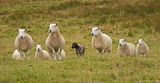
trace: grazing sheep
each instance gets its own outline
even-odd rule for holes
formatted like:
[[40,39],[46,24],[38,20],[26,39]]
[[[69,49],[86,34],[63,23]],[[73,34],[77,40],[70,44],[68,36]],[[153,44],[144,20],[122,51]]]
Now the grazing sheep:
[[64,37],[62,36],[57,25],[58,24],[53,24],[55,23],[49,25],[49,36],[47,38],[45,43],[48,48],[51,53],[52,51],[52,57],[54,57],[54,60],[61,60],[63,56],[61,55],[61,51],[64,49],[65,43]]
[[140,54],[145,56],[149,51],[149,47],[148,46],[144,41],[144,39],[139,39],[138,42],[136,49],[137,54]]
[[118,53],[120,56],[125,55],[126,55],[130,56],[135,55],[136,51],[135,49],[135,45],[131,43],[129,43],[125,40],[127,39],[119,39],[118,52]]
[[72,43],[72,49],[75,48],[76,50],[76,54],[79,56],[83,56],[84,57],[85,50],[85,46],[75,43]]
[[14,47],[20,52],[20,54],[24,55],[24,52],[28,52],[28,50],[30,50],[33,44],[33,41],[31,36],[26,33],[28,31],[25,29],[17,29],[18,33],[17,37],[16,38],[14,43]]
[[42,46],[39,44],[36,45],[35,60],[36,59],[41,59],[46,60],[50,58],[48,57],[50,57],[48,52],[42,49]]
[[112,49],[112,40],[109,36],[105,34],[100,31],[99,27],[94,27],[93,26],[92,31],[91,33],[93,37],[92,38],[92,46],[96,49],[97,49],[99,53],[104,54],[106,52],[108,52],[108,56]]
[[21,54],[17,49],[13,52],[12,57],[12,59],[17,60],[23,60],[24,56],[25,58],[25,53],[23,58]]

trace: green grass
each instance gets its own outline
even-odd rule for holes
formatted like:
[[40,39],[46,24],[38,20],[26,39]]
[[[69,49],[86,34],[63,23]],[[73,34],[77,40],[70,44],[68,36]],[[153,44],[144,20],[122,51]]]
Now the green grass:
[[[61,83],[150,83],[159,82],[160,78],[160,57],[159,59],[160,53],[160,32],[160,1],[158,0],[1,0],[0,3],[0,73],[0,83]],[[66,60],[60,61],[55,61],[51,60],[47,61],[34,61],[34,53],[35,49],[33,46],[31,53],[30,52],[31,60],[29,61],[15,61],[11,59],[12,52],[14,51],[13,43],[15,38],[17,34],[16,29],[22,27],[29,29],[28,33],[32,36],[35,42],[42,44],[43,48],[47,50],[44,43],[48,34],[48,26],[50,22],[54,22],[58,23],[60,30],[65,38],[66,42],[65,50],[67,54]],[[146,57],[142,57],[138,56],[134,57],[119,57],[116,52],[117,52],[117,46],[118,38],[126,38],[130,42],[137,43],[138,38],[144,38],[148,44],[150,48],[150,54]],[[101,26],[101,30],[111,36],[113,40],[113,50],[110,56],[106,55],[102,56],[96,53],[95,49],[91,48],[91,38],[90,34],[92,26]],[[85,45],[87,49],[86,53],[84,58],[80,58],[76,56],[75,51],[71,47],[72,42],[77,42]]]

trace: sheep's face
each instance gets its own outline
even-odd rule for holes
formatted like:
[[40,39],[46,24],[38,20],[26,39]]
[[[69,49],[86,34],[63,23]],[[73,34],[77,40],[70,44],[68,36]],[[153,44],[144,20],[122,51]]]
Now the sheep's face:
[[99,27],[93,27],[91,33],[92,36],[97,36],[99,31]]
[[50,24],[49,27],[49,31],[50,33],[55,32],[59,31],[58,30],[57,24]]
[[76,43],[72,43],[72,48],[78,48],[78,44]]
[[28,30],[24,29],[17,29],[19,34],[18,33],[19,38],[24,38],[26,35],[26,31]]
[[125,46],[127,42],[126,43],[126,39],[119,39],[119,46]]
[[41,45],[39,43],[37,46],[36,44],[36,49],[37,51],[41,51],[42,49]]
[[144,41],[143,39],[139,39],[138,42],[139,45],[141,45],[145,42]]

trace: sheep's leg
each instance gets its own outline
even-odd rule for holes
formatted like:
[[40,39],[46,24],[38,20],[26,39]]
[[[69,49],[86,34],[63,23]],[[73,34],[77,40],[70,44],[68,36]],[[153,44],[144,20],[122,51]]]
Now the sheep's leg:
[[52,52],[52,58],[54,58],[54,60],[57,60],[56,54],[57,55],[54,49],[52,50],[53,54]]
[[57,53],[58,57],[58,60],[61,60],[62,58],[62,54],[61,53],[62,49],[59,48]]
[[76,52],[77,56],[79,56],[79,53],[77,49]]
[[25,58],[25,53],[19,50],[21,57],[24,61]]

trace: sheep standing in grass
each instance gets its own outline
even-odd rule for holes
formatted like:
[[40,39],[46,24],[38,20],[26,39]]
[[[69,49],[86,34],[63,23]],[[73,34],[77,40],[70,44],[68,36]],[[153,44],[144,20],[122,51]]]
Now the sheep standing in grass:
[[65,58],[66,54],[64,50],[62,49],[60,56],[58,53],[57,53],[53,56],[56,56],[57,59],[59,55],[60,57],[61,56],[60,60],[63,60]]
[[36,45],[36,46],[35,59],[38,60],[36,59],[41,59],[46,60],[50,58],[48,57],[50,57],[48,52],[42,49],[42,46],[39,44]]
[[125,40],[127,39],[119,39],[118,52],[118,53],[120,56],[125,55],[126,55],[130,56],[135,55],[136,51],[135,45],[131,43],[129,43]]
[[17,60],[23,60],[23,59],[25,56],[25,54],[23,58],[20,53],[17,49],[13,52],[12,57],[12,59]]
[[92,38],[92,46],[96,49],[97,49],[99,53],[104,54],[106,52],[108,52],[108,56],[112,49],[112,40],[109,36],[105,34],[100,31],[99,27],[94,27],[93,26],[92,31],[91,33],[93,37]]
[[61,54],[62,50],[64,49],[65,43],[64,37],[62,36],[57,25],[58,24],[53,24],[55,23],[49,25],[49,36],[47,38],[45,43],[48,48],[51,53],[52,51],[52,57],[54,57],[54,60],[61,60],[63,56]]
[[72,48],[75,48],[76,50],[76,54],[79,56],[83,56],[84,57],[85,50],[85,46],[75,43],[72,43]]
[[25,29],[17,29],[19,33],[18,34],[18,35],[15,40],[14,45],[15,48],[19,51],[22,56],[26,56],[24,55],[25,53],[23,52],[28,52],[28,49],[29,51],[32,47],[33,43],[32,37],[26,33],[28,31]]
[[136,53],[139,54],[144,55],[144,56],[149,52],[149,48],[147,44],[145,43],[143,39],[139,39],[138,42],[136,49]]

